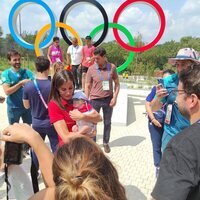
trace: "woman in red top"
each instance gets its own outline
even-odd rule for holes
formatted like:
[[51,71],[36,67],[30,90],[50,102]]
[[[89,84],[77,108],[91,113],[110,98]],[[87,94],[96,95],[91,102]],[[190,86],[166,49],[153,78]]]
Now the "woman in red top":
[[83,120],[95,123],[101,121],[101,116],[96,112],[92,113],[88,115],[85,115],[73,107],[72,97],[74,93],[74,84],[73,75],[68,71],[62,70],[55,74],[52,81],[50,94],[48,107],[50,120],[51,122],[54,126],[58,134],[59,140],[59,145],[63,145],[62,144],[67,142],[71,134],[77,134],[73,132],[72,133],[72,129],[73,125],[75,125],[77,120]]

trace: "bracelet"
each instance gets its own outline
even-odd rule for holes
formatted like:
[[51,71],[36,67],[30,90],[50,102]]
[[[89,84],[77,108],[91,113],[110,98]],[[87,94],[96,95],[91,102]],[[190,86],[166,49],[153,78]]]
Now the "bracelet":
[[155,118],[154,117],[151,121],[151,123],[152,123]]

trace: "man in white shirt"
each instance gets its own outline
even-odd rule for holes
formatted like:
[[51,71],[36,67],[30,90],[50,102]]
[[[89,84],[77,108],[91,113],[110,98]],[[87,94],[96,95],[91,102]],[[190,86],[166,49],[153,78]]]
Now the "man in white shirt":
[[[83,47],[78,45],[78,41],[77,38],[73,38],[72,41],[72,45],[69,46],[67,52],[67,63],[72,65],[72,72],[74,77],[76,89],[82,88],[81,87],[81,64],[83,55],[82,50]],[[70,61],[71,59],[71,63]]]

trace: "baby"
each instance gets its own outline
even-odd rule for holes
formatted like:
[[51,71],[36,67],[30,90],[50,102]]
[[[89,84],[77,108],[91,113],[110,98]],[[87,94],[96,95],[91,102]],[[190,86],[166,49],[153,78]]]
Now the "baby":
[[[86,116],[89,113],[93,112],[94,110],[90,104],[89,105],[89,101],[85,94],[81,91],[79,91],[75,93],[73,97],[73,104],[74,108],[79,110],[80,112],[85,114]],[[78,132],[78,133],[86,135],[92,138],[96,136],[96,124],[82,120],[80,120],[75,123],[77,124],[73,126],[72,129],[73,132]]]

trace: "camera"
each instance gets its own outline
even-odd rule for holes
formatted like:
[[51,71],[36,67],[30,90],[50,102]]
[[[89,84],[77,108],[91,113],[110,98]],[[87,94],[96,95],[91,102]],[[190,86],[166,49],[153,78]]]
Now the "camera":
[[23,155],[22,150],[23,152],[23,144],[16,143],[12,142],[6,142],[5,144],[4,159],[4,163],[7,164],[11,164],[20,165],[22,163]]

